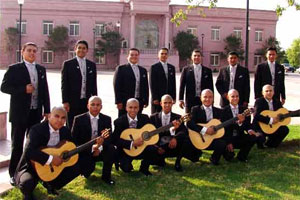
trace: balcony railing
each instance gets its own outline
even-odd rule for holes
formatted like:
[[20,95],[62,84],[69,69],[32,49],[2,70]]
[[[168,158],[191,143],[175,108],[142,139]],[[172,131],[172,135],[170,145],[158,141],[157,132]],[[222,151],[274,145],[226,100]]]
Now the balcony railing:
[[[142,54],[153,54],[157,55],[160,49],[139,49],[141,55]],[[168,54],[171,55],[177,55],[177,51],[175,49],[171,49]],[[122,48],[121,51],[122,54],[127,54],[129,49],[130,48]]]

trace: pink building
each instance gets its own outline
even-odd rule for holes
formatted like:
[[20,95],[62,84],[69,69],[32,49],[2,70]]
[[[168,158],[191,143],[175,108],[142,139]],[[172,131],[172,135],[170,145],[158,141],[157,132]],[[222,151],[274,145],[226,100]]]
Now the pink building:
[[[160,47],[171,47],[169,62],[175,65],[179,69],[179,59],[177,51],[173,47],[173,39],[179,31],[189,31],[198,37],[200,45],[203,43],[203,64],[212,68],[218,68],[226,64],[226,60],[221,58],[220,53],[224,51],[225,44],[224,40],[229,34],[234,34],[245,39],[246,30],[245,19],[246,13],[246,9],[224,8],[218,8],[210,9],[203,7],[206,17],[201,17],[195,9],[188,16],[188,20],[182,23],[181,27],[176,27],[170,20],[175,12],[186,7],[181,5],[174,5],[170,4],[170,0],[122,0],[119,2],[115,2],[91,0],[25,0],[22,11],[22,43],[32,41],[38,44],[39,48],[38,57],[38,62],[49,68],[60,68],[63,60],[70,58],[74,56],[73,47],[71,45],[69,52],[62,55],[55,55],[53,51],[45,48],[45,42],[55,26],[64,25],[69,29],[69,38],[73,41],[80,39],[86,39],[90,45],[89,54],[89,59],[94,59],[97,63],[98,68],[103,69],[114,69],[118,62],[123,63],[127,61],[126,48],[135,47],[141,49],[140,64],[147,67],[157,61],[157,52]],[[271,36],[275,37],[277,17],[275,11],[254,10],[250,10],[249,67],[249,69],[253,71],[254,66],[262,61],[262,57],[255,54],[256,50],[262,47],[265,40]],[[17,0],[0,0],[0,67],[3,68],[17,61],[18,56],[18,45],[10,45],[10,51],[8,48],[5,31],[9,27],[16,27],[19,23],[19,6]],[[94,51],[95,41],[101,38],[101,34],[106,28],[107,24],[117,25],[118,29],[124,38],[122,44],[124,48],[119,58],[109,55],[94,58]]]

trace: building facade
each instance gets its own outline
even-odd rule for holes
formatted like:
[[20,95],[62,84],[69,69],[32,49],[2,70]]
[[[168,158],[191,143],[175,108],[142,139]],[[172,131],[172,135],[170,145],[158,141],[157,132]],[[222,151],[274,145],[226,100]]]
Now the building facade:
[[[157,52],[162,47],[170,47],[170,53],[169,62],[173,64],[179,69],[179,56],[173,44],[173,39],[179,31],[188,31],[198,37],[203,54],[203,64],[214,69],[218,69],[226,64],[226,60],[221,57],[225,44],[224,39],[231,34],[241,37],[245,47],[246,26],[245,22],[246,10],[233,8],[216,8],[210,9],[202,7],[205,17],[200,15],[197,9],[190,12],[187,19],[178,27],[169,21],[179,9],[186,9],[186,6],[170,4],[170,0],[122,0],[118,2],[89,0],[25,0],[22,10],[22,20],[21,25],[22,43],[30,41],[37,43],[39,48],[37,61],[48,68],[60,68],[63,60],[74,57],[73,45],[75,40],[82,39],[87,40],[89,44],[88,58],[95,61],[99,69],[109,69],[114,70],[118,63],[127,63],[127,49],[131,47],[139,48],[141,52],[140,59],[140,64],[147,67],[157,61]],[[250,10],[249,55],[249,68],[252,72],[255,65],[263,61],[262,55],[256,55],[256,50],[261,48],[267,38],[276,36],[276,29],[277,17],[275,11],[255,10]],[[5,31],[10,27],[19,28],[19,6],[17,0],[0,0],[0,67],[3,68],[19,60],[18,41],[10,41]],[[101,35],[109,25],[115,26],[123,37],[122,48],[120,56],[109,55],[99,56],[94,54],[94,50],[97,40],[101,39]],[[63,25],[68,28],[70,44],[69,52],[62,53],[54,53],[51,49],[47,49],[45,43],[48,39],[49,34],[53,31],[54,27]]]

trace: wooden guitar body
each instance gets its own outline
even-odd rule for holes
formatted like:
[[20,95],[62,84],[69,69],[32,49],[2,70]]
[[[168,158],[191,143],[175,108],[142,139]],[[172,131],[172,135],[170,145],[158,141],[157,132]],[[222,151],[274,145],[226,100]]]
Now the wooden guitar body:
[[[201,149],[201,150],[205,149],[211,144],[213,140],[217,138],[221,138],[224,134],[225,132],[224,128],[220,128],[222,129],[217,130],[217,132],[213,135],[204,134],[203,136],[204,142],[202,139],[200,135],[202,133],[199,133],[190,129],[188,129],[189,135],[190,138],[192,143],[197,149]],[[221,124],[220,120],[216,119],[213,119],[208,122],[209,123],[203,124],[200,123],[196,125],[199,125],[205,127],[216,126]]]

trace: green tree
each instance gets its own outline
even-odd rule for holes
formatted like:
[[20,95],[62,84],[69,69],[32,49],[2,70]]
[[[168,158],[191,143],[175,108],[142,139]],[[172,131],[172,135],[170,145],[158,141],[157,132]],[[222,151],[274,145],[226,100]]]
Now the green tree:
[[174,46],[177,50],[179,54],[180,64],[179,66],[181,67],[185,65],[186,65],[187,61],[191,56],[192,51],[195,49],[199,48],[199,42],[197,37],[190,33],[183,31],[181,31],[177,33],[177,34],[173,39]]
[[[15,55],[15,52],[18,48],[18,35],[19,33],[17,28],[13,27],[7,27],[9,28],[5,29],[5,48],[6,52],[10,54],[11,55]],[[9,58],[9,62],[11,63],[14,61],[11,59],[15,58],[12,56],[8,56]]]
[[224,39],[225,45],[226,43],[224,50],[225,51],[222,55],[222,57],[226,57],[230,51],[234,51],[238,53],[239,57],[240,60],[244,60],[244,51],[242,42],[241,38],[236,37],[234,34],[232,34],[228,36]]
[[280,44],[278,40],[274,37],[270,36],[269,38],[265,40],[266,41],[262,44],[262,48],[256,50],[255,54],[264,56],[265,60],[266,58],[265,56],[267,52],[267,48],[271,47],[275,47],[277,50],[277,61],[281,62],[280,63],[284,62],[285,58],[285,52],[280,46]]
[[287,52],[287,56],[289,63],[293,66],[300,66],[300,36],[299,38],[294,40],[290,48],[287,49],[286,54]]
[[45,41],[46,47],[46,48],[55,52],[55,53],[59,53],[62,55],[69,50],[70,43],[69,38],[68,28],[62,25],[54,28],[52,33],[48,36],[48,41]]

